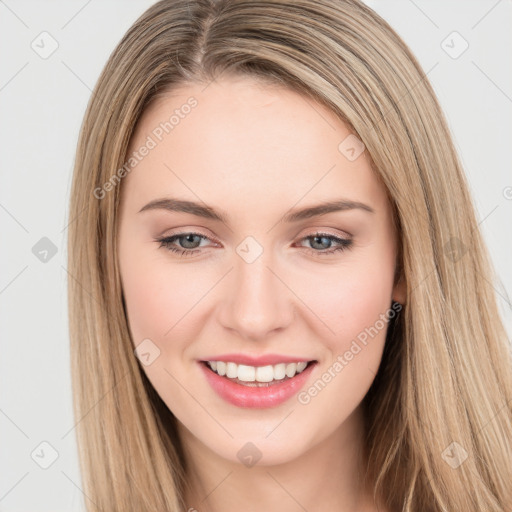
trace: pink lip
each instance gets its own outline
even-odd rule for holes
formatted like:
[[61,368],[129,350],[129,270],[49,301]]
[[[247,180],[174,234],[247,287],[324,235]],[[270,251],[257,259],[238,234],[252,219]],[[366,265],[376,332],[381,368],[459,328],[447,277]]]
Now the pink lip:
[[[290,379],[285,380],[281,383],[273,384],[267,387],[253,387],[245,386],[232,381],[227,378],[220,376],[209,368],[206,363],[200,362],[199,364],[203,371],[207,380],[215,392],[222,398],[228,402],[238,407],[253,408],[266,408],[275,407],[283,403],[301,390],[317,363],[309,364],[305,370]],[[228,361],[237,362],[228,357]],[[246,362],[248,358],[243,358]],[[219,358],[218,360],[227,360]],[[296,359],[290,362],[298,361]],[[282,358],[280,362],[284,362]]]
[[275,365],[281,363],[306,362],[313,360],[314,359],[306,359],[299,357],[289,356],[274,354],[268,354],[260,356],[253,356],[245,354],[222,354],[204,358],[203,361],[216,361],[233,362],[237,364],[242,364],[250,366],[258,366]]

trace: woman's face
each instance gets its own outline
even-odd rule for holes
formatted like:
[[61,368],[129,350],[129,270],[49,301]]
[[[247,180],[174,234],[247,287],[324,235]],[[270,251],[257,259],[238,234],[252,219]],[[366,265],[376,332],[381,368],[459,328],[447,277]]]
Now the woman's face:
[[[182,436],[202,450],[247,465],[261,456],[261,465],[287,462],[334,436],[348,440],[360,430],[354,423],[381,360],[392,299],[403,303],[403,290],[394,287],[396,236],[386,192],[373,173],[364,147],[328,109],[288,89],[260,85],[248,78],[230,78],[203,85],[186,85],[150,106],[138,125],[129,152],[138,151],[136,164],[123,180],[119,233],[119,260],[124,296],[133,343],[147,377],[177,419]],[[336,206],[328,210],[313,210],[325,202]]]

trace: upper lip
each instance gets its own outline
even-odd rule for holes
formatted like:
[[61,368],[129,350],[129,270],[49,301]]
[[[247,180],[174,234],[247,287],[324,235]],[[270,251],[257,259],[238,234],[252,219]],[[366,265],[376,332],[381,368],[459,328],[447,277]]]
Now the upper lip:
[[292,363],[316,361],[313,359],[309,359],[301,357],[292,356],[275,354],[266,354],[258,356],[245,354],[220,354],[203,359],[203,361],[216,361],[231,362],[251,366],[258,366],[275,365],[281,363]]

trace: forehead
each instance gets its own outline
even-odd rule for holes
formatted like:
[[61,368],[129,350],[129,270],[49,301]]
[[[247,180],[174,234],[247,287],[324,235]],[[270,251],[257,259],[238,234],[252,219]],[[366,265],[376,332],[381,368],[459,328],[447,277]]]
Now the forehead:
[[226,201],[233,202],[236,198],[248,205],[256,202],[263,207],[280,201],[297,202],[302,196],[310,202],[327,196],[352,195],[349,199],[382,201],[383,190],[373,173],[366,150],[355,160],[348,159],[343,150],[343,143],[351,134],[349,129],[329,108],[288,88],[262,83],[251,78],[230,78],[206,84],[191,84],[182,85],[151,104],[139,121],[131,141],[129,155],[146,145],[152,147],[130,172],[123,185],[128,195],[140,198],[139,202],[167,194],[195,200],[203,199],[219,205]]

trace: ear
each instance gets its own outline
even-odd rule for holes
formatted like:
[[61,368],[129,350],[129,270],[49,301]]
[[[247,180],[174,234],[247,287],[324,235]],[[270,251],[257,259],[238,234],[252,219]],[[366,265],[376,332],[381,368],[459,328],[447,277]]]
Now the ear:
[[406,301],[406,285],[405,281],[401,275],[399,277],[395,284],[393,288],[392,300],[400,304],[405,305]]

